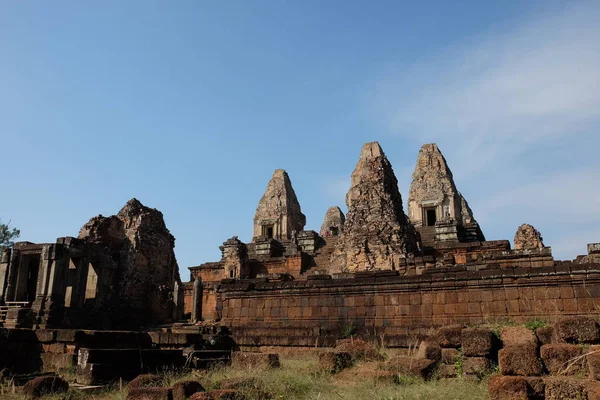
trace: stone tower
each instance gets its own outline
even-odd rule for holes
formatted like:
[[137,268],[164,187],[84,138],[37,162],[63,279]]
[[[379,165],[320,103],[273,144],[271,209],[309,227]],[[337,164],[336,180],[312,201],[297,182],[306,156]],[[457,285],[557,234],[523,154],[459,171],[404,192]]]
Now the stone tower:
[[279,240],[288,240],[292,235],[292,231],[299,232],[303,230],[306,223],[306,218],[301,209],[287,172],[282,169],[278,169],[274,173],[267,187],[266,191],[258,205],[254,219],[254,238],[260,237],[273,238]]
[[[408,209],[410,221],[420,232],[424,244],[429,245],[435,240],[459,240],[459,238],[467,240],[485,240],[466,200],[457,189],[453,179],[452,173],[444,157],[436,144],[425,144],[420,149],[409,192]],[[438,238],[434,229],[438,225],[438,233]]]
[[383,270],[399,270],[404,268],[406,255],[417,250],[416,238],[413,228],[408,222],[403,210],[402,201],[397,182],[391,165],[377,141],[363,145],[358,162],[352,175],[351,186],[346,196],[348,211],[343,231],[337,243],[331,268],[352,272],[378,269]]
[[527,224],[522,224],[518,229],[515,235],[514,240],[514,250],[537,249],[541,249],[545,247],[543,241],[542,234],[531,225]]
[[342,233],[345,221],[345,216],[341,209],[337,206],[333,206],[328,209],[325,216],[323,223],[321,227],[320,234],[323,237],[334,236],[338,236]]

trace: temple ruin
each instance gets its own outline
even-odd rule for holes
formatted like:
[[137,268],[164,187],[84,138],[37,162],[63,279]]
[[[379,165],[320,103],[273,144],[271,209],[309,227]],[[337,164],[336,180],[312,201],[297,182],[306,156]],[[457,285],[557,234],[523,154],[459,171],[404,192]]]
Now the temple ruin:
[[202,366],[212,359],[227,359],[234,348],[253,349],[262,346],[332,346],[349,324],[359,334],[390,347],[407,347],[441,325],[479,325],[491,317],[523,322],[533,319],[555,320],[557,316],[582,316],[600,308],[600,243],[588,244],[588,253],[567,261],[555,260],[539,231],[527,224],[520,226],[512,244],[507,240],[486,240],[464,196],[458,190],[449,166],[436,144],[425,144],[419,152],[408,197],[408,216],[404,211],[398,182],[387,156],[376,141],[362,147],[346,198],[347,214],[336,206],[328,208],[319,231],[310,230],[287,172],[277,168],[257,206],[253,222],[253,237],[247,243],[234,236],[221,243],[221,259],[189,267],[191,281],[182,283],[174,251],[175,239],[165,225],[162,213],[132,198],[115,216],[96,216],[83,225],[77,237],[61,237],[52,243],[18,242],[0,256],[0,316],[2,320],[0,347],[7,353],[0,366],[20,371],[54,371],[77,366],[77,378],[87,383],[125,377],[128,373],[166,365]]

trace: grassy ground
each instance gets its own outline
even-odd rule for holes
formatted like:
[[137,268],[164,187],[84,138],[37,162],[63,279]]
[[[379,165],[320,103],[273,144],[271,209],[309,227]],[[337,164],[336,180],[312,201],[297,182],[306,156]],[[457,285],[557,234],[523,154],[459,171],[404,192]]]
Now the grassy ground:
[[[255,384],[242,390],[249,400],[261,400],[261,391],[271,393],[274,399],[332,400],[336,399],[359,400],[371,399],[386,400],[403,400],[414,399],[441,400],[488,399],[486,382],[473,382],[461,379],[424,381],[402,377],[400,385],[384,382],[377,382],[369,376],[368,372],[374,368],[372,363],[360,363],[351,369],[336,375],[332,375],[321,372],[318,367],[317,358],[311,354],[281,356],[282,368],[270,370],[247,369],[228,367],[185,375],[170,373],[165,375],[165,386],[170,385],[180,380],[193,379],[200,381],[206,389],[214,388],[224,379],[255,377]],[[59,396],[48,396],[44,399],[53,400],[125,400],[125,393],[114,387],[97,394],[84,394],[74,390]],[[10,393],[10,388],[4,387],[0,398],[8,400],[23,400],[22,396]]]

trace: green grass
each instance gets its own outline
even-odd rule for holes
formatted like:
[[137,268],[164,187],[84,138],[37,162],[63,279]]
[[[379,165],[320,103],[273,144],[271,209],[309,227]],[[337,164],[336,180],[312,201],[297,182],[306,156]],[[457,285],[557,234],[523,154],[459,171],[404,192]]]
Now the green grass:
[[[261,393],[267,392],[272,394],[272,399],[327,400],[332,399],[361,400],[365,399],[384,400],[462,400],[466,399],[479,400],[488,399],[486,382],[476,382],[460,379],[425,381],[410,377],[399,377],[400,384],[375,381],[361,372],[374,367],[375,363],[359,364],[346,374],[332,375],[322,372],[318,366],[317,357],[312,354],[301,354],[281,357],[282,367],[278,369],[264,370],[228,367],[205,371],[197,371],[191,374],[179,374],[172,372],[165,374],[165,385],[171,385],[179,380],[192,379],[200,381],[206,389],[216,388],[222,380],[234,378],[254,378],[253,385],[240,389],[249,400],[260,400],[264,398]],[[84,394],[72,389],[67,395],[48,396],[43,399],[51,400],[125,400],[125,393],[119,391],[117,386],[96,394]],[[24,400],[23,396],[7,394],[5,386],[5,393],[0,398],[8,400]]]

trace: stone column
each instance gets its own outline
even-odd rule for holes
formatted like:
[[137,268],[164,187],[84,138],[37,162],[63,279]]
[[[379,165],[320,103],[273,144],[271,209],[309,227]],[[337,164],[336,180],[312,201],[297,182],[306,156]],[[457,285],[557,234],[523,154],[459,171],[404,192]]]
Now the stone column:
[[13,248],[11,252],[8,267],[7,280],[4,301],[13,301],[16,293],[16,282],[20,260],[20,251]]
[[195,323],[202,321],[202,304],[203,288],[202,281],[200,277],[196,277],[194,281],[193,292],[193,301],[192,318],[192,322]]
[[37,313],[40,327],[55,326],[59,324],[63,316],[64,302],[65,298],[66,284],[69,262],[68,258],[64,257],[64,249],[62,245],[56,244],[43,247],[42,254],[38,276],[38,282],[36,299],[32,307],[33,311]]
[[7,282],[8,274],[10,266],[11,250],[10,248],[6,248],[1,251],[0,257],[0,304],[4,304],[4,302],[6,291]]

